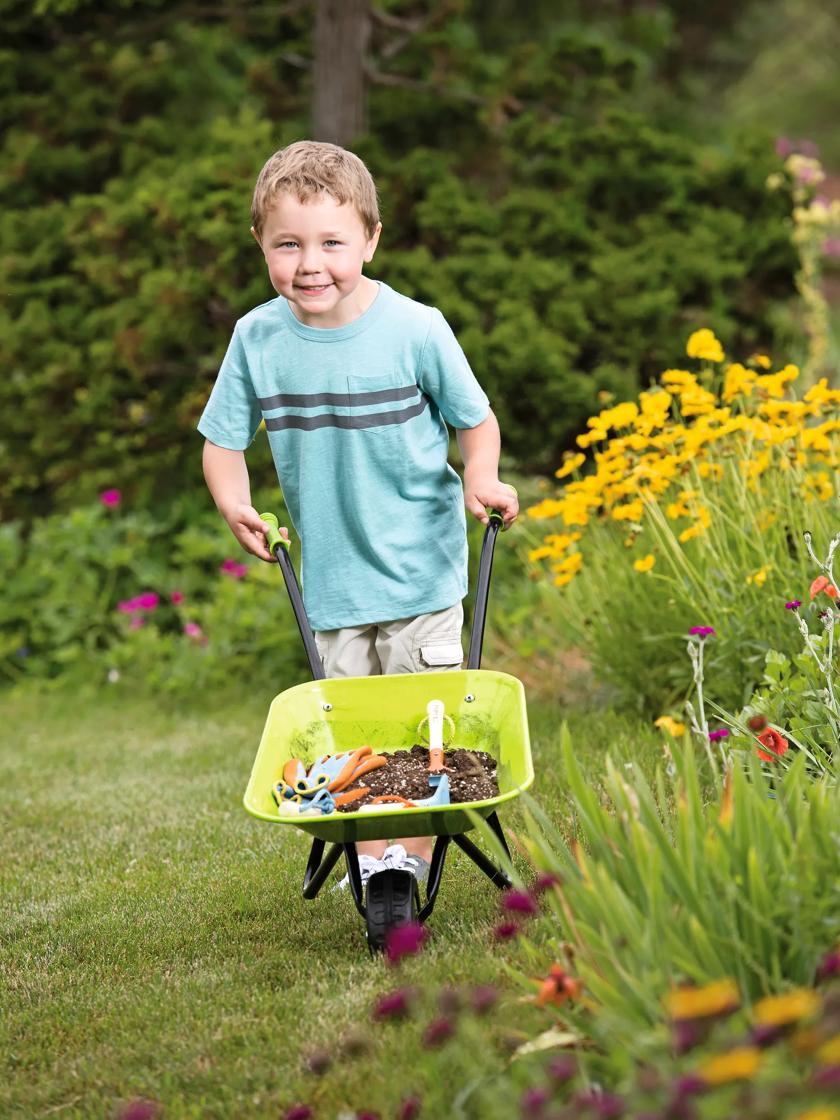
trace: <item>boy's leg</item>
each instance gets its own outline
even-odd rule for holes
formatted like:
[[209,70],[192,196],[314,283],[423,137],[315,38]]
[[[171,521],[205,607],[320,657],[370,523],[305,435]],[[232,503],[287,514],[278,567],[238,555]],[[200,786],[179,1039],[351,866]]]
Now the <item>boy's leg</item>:
[[[316,646],[323,662],[327,678],[380,675],[382,671],[376,648],[377,625],[367,625],[315,632]],[[387,840],[356,843],[357,854],[381,859],[387,845]]]
[[[463,608],[460,602],[452,607],[425,615],[379,624],[376,640],[376,650],[383,674],[452,671],[460,669],[463,661],[462,633],[463,621]],[[394,841],[394,845],[400,845],[410,857],[418,857],[427,863],[431,863],[433,842],[433,837],[405,837]]]

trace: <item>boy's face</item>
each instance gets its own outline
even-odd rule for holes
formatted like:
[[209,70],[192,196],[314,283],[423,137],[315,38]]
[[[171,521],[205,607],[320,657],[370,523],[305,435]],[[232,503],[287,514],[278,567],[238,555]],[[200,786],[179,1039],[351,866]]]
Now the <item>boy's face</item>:
[[370,303],[360,285],[363,265],[372,259],[378,242],[381,224],[369,238],[356,208],[349,204],[339,204],[329,194],[321,194],[304,203],[291,194],[278,195],[266,216],[261,238],[251,229],[263,252],[274,289],[288,300],[298,318],[307,325],[325,327],[342,326],[358,317]]

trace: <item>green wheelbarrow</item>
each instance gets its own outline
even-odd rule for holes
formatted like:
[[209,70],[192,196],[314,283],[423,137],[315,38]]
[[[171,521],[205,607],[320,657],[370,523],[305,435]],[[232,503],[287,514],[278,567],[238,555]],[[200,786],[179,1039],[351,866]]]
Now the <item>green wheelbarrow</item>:
[[[390,928],[413,921],[426,921],[435,906],[449,844],[452,840],[499,889],[511,886],[508,875],[465,835],[482,817],[506,854],[510,855],[496,810],[532,784],[533,772],[523,684],[512,675],[479,669],[494,545],[502,519],[494,510],[486,529],[481,553],[467,668],[461,671],[335,679],[326,679],[288,552],[289,542],[280,537],[273,514],[260,515],[272,528],[268,542],[279,563],[306,651],[314,680],[283,691],[272,702],[244,799],[245,809],[260,820],[297,827],[314,837],[302,884],[305,899],[316,897],[341,856],[345,858],[352,897],[366,924],[368,944],[372,951],[383,950]],[[489,752],[496,760],[499,795],[485,800],[415,808],[387,808],[337,812],[321,816],[287,816],[275,802],[271,792],[289,759],[299,759],[307,766],[318,758],[370,745],[378,755],[409,748],[417,741],[417,729],[431,698],[442,700],[456,727],[457,747]],[[424,902],[413,876],[405,870],[389,869],[371,875],[363,892],[356,842],[411,836],[436,836]]]

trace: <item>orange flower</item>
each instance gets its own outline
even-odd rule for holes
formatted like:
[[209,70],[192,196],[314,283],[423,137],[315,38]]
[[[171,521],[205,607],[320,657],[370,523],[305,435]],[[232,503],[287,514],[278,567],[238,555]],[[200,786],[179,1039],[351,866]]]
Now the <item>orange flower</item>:
[[540,987],[535,999],[537,1005],[553,1004],[561,1005],[567,1001],[579,998],[582,987],[581,982],[567,975],[560,965],[554,963],[549,970],[548,976],[540,982]]
[[769,727],[757,737],[758,741],[773,754],[757,748],[758,755],[762,760],[769,761],[773,761],[782,756],[788,751],[789,747],[788,741],[777,731]]
[[822,575],[816,578],[812,583],[810,587],[810,599],[812,600],[823,590],[830,598],[836,598],[838,593],[836,588],[830,583],[826,576]]

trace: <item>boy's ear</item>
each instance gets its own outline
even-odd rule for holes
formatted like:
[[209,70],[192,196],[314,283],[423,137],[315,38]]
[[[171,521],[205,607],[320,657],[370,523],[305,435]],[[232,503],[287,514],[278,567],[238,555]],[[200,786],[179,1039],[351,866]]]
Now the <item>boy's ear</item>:
[[369,263],[372,259],[376,250],[382,229],[382,223],[379,222],[370,238],[366,247],[364,258],[365,262]]
[[256,242],[262,249],[261,241],[260,237],[253,226],[250,227],[250,231]]

